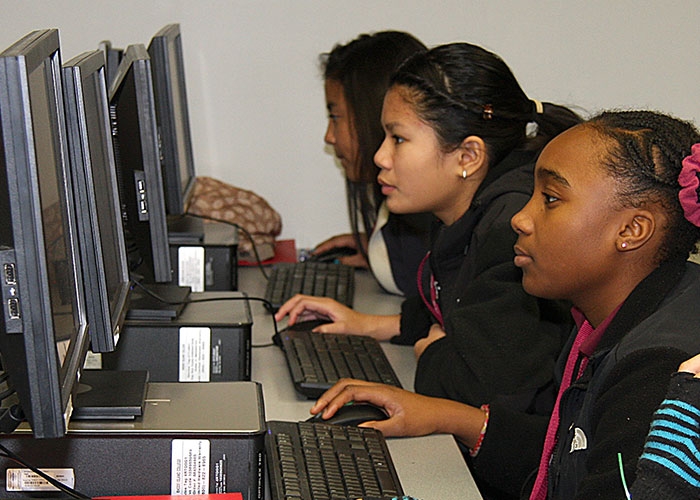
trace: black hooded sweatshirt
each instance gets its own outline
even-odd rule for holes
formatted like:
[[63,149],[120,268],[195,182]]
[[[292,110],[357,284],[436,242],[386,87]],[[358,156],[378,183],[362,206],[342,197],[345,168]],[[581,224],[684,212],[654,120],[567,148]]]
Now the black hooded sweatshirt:
[[[551,413],[555,397],[552,380],[554,365],[573,324],[568,304],[539,299],[526,293],[522,286],[522,272],[514,264],[514,246],[517,236],[510,223],[510,218],[523,207],[532,195],[534,182],[534,154],[526,151],[515,151],[491,169],[475,195],[471,206],[461,218],[450,226],[438,223],[433,230],[430,256],[421,279],[425,297],[430,298],[430,275],[431,271],[439,288],[437,297],[444,320],[445,337],[431,344],[419,358],[415,379],[415,389],[417,393],[459,401],[474,406],[497,403],[519,413],[547,416]],[[391,339],[394,343],[411,344],[426,336],[435,319],[418,296],[402,303],[401,334]],[[487,498],[502,498],[495,493]],[[487,485],[479,484],[485,494]]]

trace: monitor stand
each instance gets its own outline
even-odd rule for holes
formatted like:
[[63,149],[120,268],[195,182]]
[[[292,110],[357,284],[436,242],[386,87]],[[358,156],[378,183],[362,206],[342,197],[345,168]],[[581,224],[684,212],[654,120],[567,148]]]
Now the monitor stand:
[[172,320],[177,318],[184,308],[191,292],[191,287],[187,286],[180,286],[172,284],[148,284],[144,285],[153,295],[138,287],[133,288],[128,311],[125,319],[134,320]]
[[84,369],[81,373],[80,382],[73,394],[73,412],[70,419],[130,420],[143,415],[144,406],[148,381],[148,374],[147,370],[119,371],[95,369]]
[[186,214],[179,215],[167,215],[167,222],[168,240],[170,244],[198,244],[202,242],[204,238],[204,223],[202,218]]

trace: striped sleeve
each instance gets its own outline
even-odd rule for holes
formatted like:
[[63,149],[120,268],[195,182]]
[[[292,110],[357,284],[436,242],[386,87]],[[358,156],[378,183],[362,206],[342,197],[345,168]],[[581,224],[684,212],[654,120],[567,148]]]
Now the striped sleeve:
[[678,373],[673,375],[667,397],[655,413],[637,469],[637,478],[632,488],[632,499],[637,500],[669,498],[680,499],[691,498],[695,499],[700,498],[700,454],[698,448],[700,444],[700,380],[687,373]]

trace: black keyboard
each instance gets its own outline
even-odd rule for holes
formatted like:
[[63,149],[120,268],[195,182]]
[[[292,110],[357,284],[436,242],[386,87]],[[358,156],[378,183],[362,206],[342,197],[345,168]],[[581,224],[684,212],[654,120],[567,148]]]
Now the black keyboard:
[[327,334],[313,333],[308,330],[296,330],[294,325],[291,329],[280,331],[279,338],[296,390],[309,398],[317,398],[341,378],[352,378],[388,384],[401,388],[399,380],[378,341],[370,337],[346,334]]
[[352,308],[354,293],[354,267],[341,264],[310,262],[299,262],[297,263],[281,263],[274,266],[268,280],[265,295],[265,299],[271,304],[272,312],[276,312],[282,304],[297,293],[316,296],[329,297]]
[[272,500],[354,499],[370,497],[389,498],[404,495],[383,435],[375,429],[333,425],[315,422],[292,422],[270,421],[265,441],[266,453]]

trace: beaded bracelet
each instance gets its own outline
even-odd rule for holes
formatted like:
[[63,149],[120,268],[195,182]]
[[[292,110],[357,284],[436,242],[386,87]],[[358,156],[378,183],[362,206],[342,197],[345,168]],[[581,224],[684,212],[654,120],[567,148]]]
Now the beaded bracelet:
[[479,408],[484,412],[485,416],[484,422],[482,427],[480,433],[478,440],[474,447],[470,449],[470,454],[471,458],[476,457],[482,445],[484,439],[488,424],[490,413],[490,408],[488,404],[484,404]]

